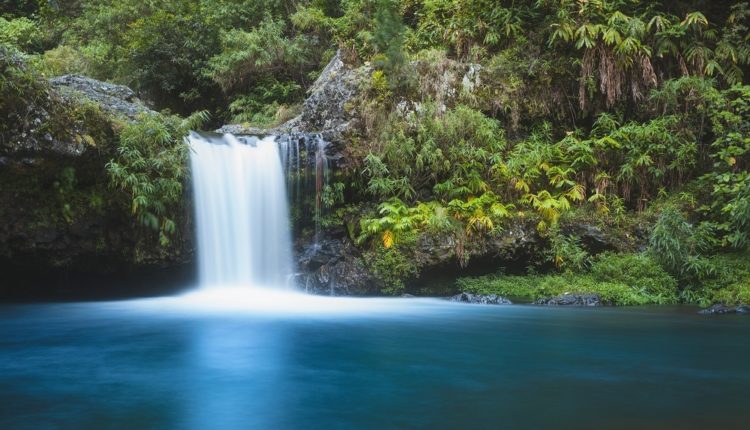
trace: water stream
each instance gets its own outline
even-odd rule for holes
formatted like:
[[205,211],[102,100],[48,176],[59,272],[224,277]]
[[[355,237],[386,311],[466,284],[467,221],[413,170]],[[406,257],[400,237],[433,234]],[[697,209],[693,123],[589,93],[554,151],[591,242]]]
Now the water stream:
[[220,137],[191,134],[189,138],[195,199],[200,281],[202,288],[211,288],[233,286],[244,286],[250,288],[284,286],[292,270],[291,238],[285,176],[275,137],[257,138],[239,138],[228,134]]

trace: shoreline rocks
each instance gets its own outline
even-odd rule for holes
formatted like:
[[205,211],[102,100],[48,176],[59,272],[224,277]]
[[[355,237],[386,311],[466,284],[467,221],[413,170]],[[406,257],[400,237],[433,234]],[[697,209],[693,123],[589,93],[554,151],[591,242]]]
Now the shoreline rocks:
[[447,298],[448,301],[475,304],[500,305],[510,305],[513,303],[504,297],[493,294],[487,295],[466,293],[464,292]]
[[586,307],[594,307],[607,306],[608,304],[604,302],[598,294],[564,294],[557,296],[538,300],[533,304],[545,306],[563,306]]
[[750,306],[746,305],[733,306],[729,306],[721,304],[715,304],[708,308],[702,310],[697,313],[704,315],[718,315],[739,314],[750,315]]

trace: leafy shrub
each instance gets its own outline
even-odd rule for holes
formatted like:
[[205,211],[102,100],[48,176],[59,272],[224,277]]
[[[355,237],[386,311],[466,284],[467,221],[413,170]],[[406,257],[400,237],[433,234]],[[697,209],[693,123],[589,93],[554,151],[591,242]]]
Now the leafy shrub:
[[85,57],[78,49],[65,45],[61,45],[45,52],[42,56],[38,68],[44,73],[49,76],[58,76],[68,74],[89,74],[88,63]]
[[678,298],[677,293],[677,282],[645,254],[605,254],[596,259],[588,273],[575,274],[570,272],[562,275],[538,275],[516,276],[494,275],[471,278],[459,278],[456,282],[457,287],[462,291],[480,294],[496,294],[508,297],[523,298],[530,301],[565,294],[599,294],[604,302],[620,306],[676,303]]
[[24,17],[8,20],[0,16],[0,45],[6,45],[28,52],[38,50],[41,46],[41,33],[36,22]]
[[46,134],[62,141],[74,140],[95,146],[110,139],[112,130],[110,121],[97,105],[88,101],[60,96],[30,63],[30,58],[14,49],[0,45],[0,114],[5,120],[0,122],[0,138],[9,139],[16,134],[24,138],[30,135],[39,139],[45,138]]
[[376,277],[378,281],[382,293],[390,295],[397,295],[403,293],[405,286],[405,281],[417,275],[418,270],[414,262],[408,258],[409,251],[408,250],[410,244],[412,244],[415,238],[413,235],[410,240],[398,246],[387,247],[378,245],[374,250],[365,253],[365,260]]
[[750,278],[743,281],[735,283],[717,291],[712,297],[712,301],[715,303],[723,303],[727,305],[731,305],[750,304]]
[[0,45],[0,112],[5,120],[0,122],[0,132],[12,131],[27,128],[31,120],[30,114],[35,107],[46,107],[50,105],[49,96],[49,85],[37,75],[33,71],[26,63],[26,58],[14,48]]
[[306,47],[306,40],[302,37],[289,39],[284,34],[285,23],[279,20],[267,19],[262,24],[248,32],[238,29],[234,29],[224,32],[221,37],[221,51],[210,59],[206,73],[226,91],[242,87],[250,80],[257,82],[272,77],[288,77],[290,73],[310,64]]
[[712,269],[711,275],[697,287],[693,287],[689,290],[692,301],[705,305],[720,302],[730,305],[735,304],[750,304],[750,259],[750,254],[744,253],[720,254],[708,258],[708,263]]
[[703,278],[709,274],[710,268],[701,254],[709,247],[711,235],[707,225],[700,225],[696,226],[688,222],[683,213],[676,208],[668,205],[662,211],[652,231],[649,251],[654,259],[669,273],[683,280],[698,279]]
[[197,128],[207,120],[207,113],[199,112],[185,119],[174,116],[144,115],[138,121],[125,125],[119,135],[120,143],[117,149],[117,156],[107,164],[107,169],[115,187],[129,194],[131,198],[131,210],[141,225],[159,232],[160,243],[164,246],[169,245],[169,236],[176,231],[175,219],[183,201],[183,182],[187,161],[187,146],[183,139],[191,129]]
[[591,274],[596,280],[623,284],[633,289],[644,292],[650,295],[661,297],[667,302],[677,302],[677,281],[671,276],[648,254],[622,254],[606,253],[597,257],[591,267]]
[[558,270],[575,271],[575,272],[584,270],[589,266],[590,255],[582,246],[578,237],[569,235],[565,235],[561,233],[558,227],[554,227],[549,234],[550,247],[547,251],[547,255]]
[[662,304],[667,303],[668,299],[650,294],[644,290],[635,288],[622,283],[604,281],[588,276],[563,275],[561,276],[548,276],[543,279],[538,288],[537,296],[541,298],[567,294],[598,294],[603,302],[618,306],[632,306],[652,304]]
[[464,277],[456,280],[456,284],[459,290],[475,294],[497,294],[505,297],[518,298],[524,298],[530,300],[537,298],[537,290],[544,277],[536,275],[517,276],[495,275],[489,275],[478,277]]

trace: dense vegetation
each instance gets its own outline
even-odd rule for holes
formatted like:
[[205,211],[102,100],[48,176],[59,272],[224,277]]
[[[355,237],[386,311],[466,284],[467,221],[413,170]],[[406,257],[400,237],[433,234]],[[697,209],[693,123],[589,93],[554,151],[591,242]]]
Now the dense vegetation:
[[[531,224],[545,240],[547,251],[528,263],[532,271],[553,273],[520,278],[502,274],[459,280],[456,286],[467,291],[492,292],[532,298],[565,292],[600,292],[605,299],[621,304],[689,302],[747,302],[750,295],[747,253],[750,237],[750,5],[745,1],[548,0],[509,1],[469,0],[122,0],[15,0],[0,6],[0,55],[21,55],[41,76],[76,73],[129,85],[157,108],[185,115],[205,109],[215,123],[234,121],[269,127],[296,115],[307,88],[338,48],[351,65],[369,64],[371,73],[353,107],[361,119],[348,144],[349,166],[331,187],[344,198],[328,199],[333,207],[327,224],[345,223],[387,293],[400,293],[419,270],[412,256],[418,239],[424,236],[452,236],[462,265],[466,263],[465,244],[498,234],[513,224]],[[119,132],[119,148],[108,169],[116,186],[132,192],[133,212],[167,241],[182,174],[179,136],[189,124],[167,115],[144,120]],[[630,237],[635,226],[650,225],[646,250],[624,240],[617,254],[591,255],[566,225],[593,223],[612,234]],[[12,100],[34,97],[36,81],[3,70],[0,82],[2,127],[13,126],[18,104]]]

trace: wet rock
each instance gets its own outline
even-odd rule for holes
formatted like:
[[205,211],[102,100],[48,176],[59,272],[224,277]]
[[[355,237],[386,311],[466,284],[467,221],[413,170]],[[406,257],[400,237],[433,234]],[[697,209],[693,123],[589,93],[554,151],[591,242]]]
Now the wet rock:
[[215,131],[221,133],[228,133],[236,135],[243,135],[262,136],[275,135],[283,133],[283,130],[271,129],[265,129],[256,127],[252,127],[241,124],[227,124]]
[[146,113],[155,114],[155,112],[147,108],[141,101],[137,99],[134,92],[126,86],[113,84],[78,75],[66,75],[50,79],[50,84],[64,96],[71,97],[82,96],[87,99],[96,103],[104,110],[116,116],[122,116],[133,121],[139,114]]
[[745,305],[733,306],[729,306],[722,304],[715,304],[708,308],[699,311],[699,314],[708,315],[714,315],[737,314],[750,314],[750,306]]
[[449,301],[476,304],[508,305],[512,304],[511,301],[501,296],[493,294],[487,295],[477,294],[473,294],[464,292],[448,298]]
[[333,238],[314,243],[305,244],[301,246],[302,250],[298,253],[297,264],[300,272],[296,277],[295,282],[299,288],[309,293],[334,296],[349,295],[361,296],[377,294],[377,286],[375,278],[365,265],[360,256],[358,251],[348,240],[341,238]]
[[607,303],[603,302],[601,298],[598,294],[564,294],[557,296],[538,300],[533,304],[548,306],[573,306],[594,307],[607,305]]

